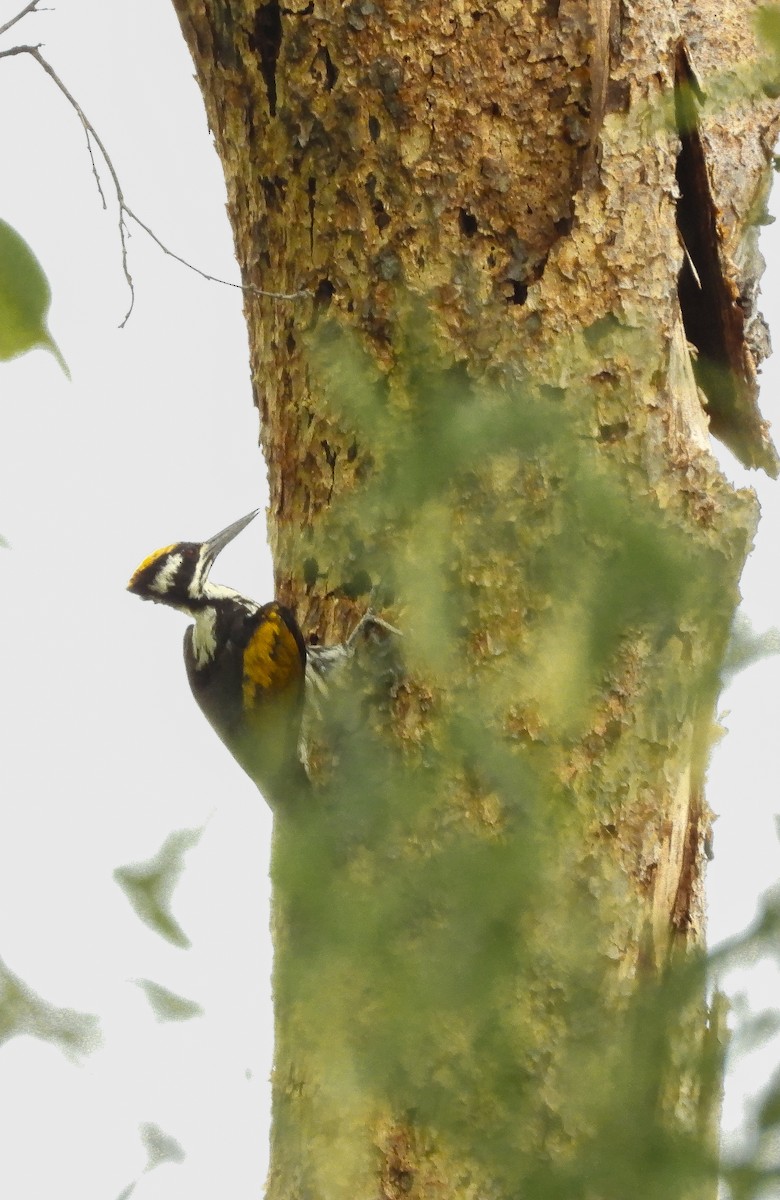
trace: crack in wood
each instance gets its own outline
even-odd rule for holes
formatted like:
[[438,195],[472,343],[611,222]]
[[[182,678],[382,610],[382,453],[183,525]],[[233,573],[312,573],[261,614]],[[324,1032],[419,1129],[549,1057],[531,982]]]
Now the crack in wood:
[[277,99],[276,67],[281,47],[282,37],[282,25],[280,5],[277,0],[270,1],[258,8],[255,15],[254,28],[248,39],[250,47],[258,56],[261,73],[265,84],[271,118],[276,115]]
[[686,338],[698,351],[693,366],[695,379],[704,396],[713,435],[727,445],[745,466],[762,467],[771,475],[777,475],[778,459],[763,427],[756,404],[755,372],[746,342],[746,317],[735,281],[727,276],[723,261],[724,250],[718,223],[718,211],[711,187],[706,152],[699,125],[699,107],[704,99],[693,71],[684,42],[679,44],[675,70],[675,113],[680,142],[676,171],[678,187],[677,222],[685,257],[678,279],[678,295]]
[[316,177],[310,176],[307,183],[308,206],[309,222],[309,230],[310,250],[313,257],[314,245],[315,212],[316,206]]

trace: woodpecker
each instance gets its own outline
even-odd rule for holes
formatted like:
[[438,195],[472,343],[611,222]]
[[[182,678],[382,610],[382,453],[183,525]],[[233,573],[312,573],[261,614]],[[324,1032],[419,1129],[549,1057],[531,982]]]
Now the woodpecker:
[[179,609],[194,620],[184,633],[184,660],[193,696],[216,733],[272,805],[311,786],[303,762],[306,753],[301,740],[307,686],[322,694],[328,673],[352,655],[357,635],[369,622],[395,633],[393,627],[367,611],[345,643],[327,646],[306,644],[292,610],[275,601],[261,605],[229,588],[211,583],[208,577],[217,555],[256,517],[256,509],[203,543],[179,542],[161,548],[142,561],[127,584],[128,590],[144,599]]
[[275,601],[261,605],[233,590],[210,582],[209,573],[218,554],[256,517],[257,509],[202,543],[180,542],[161,548],[142,561],[128,582],[128,590],[144,599],[174,607],[194,619],[184,633],[184,658],[189,682],[196,702],[222,741],[271,803],[309,784],[299,756],[299,741],[304,703],[307,650],[305,642],[292,610]]

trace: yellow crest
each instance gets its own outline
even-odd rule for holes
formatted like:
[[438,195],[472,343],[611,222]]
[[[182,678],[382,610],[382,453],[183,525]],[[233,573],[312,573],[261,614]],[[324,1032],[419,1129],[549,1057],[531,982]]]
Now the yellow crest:
[[136,569],[131,578],[128,587],[132,587],[134,583],[140,575],[156,561],[163,558],[166,555],[175,547],[176,543],[172,543],[162,548],[157,550],[145,558]]

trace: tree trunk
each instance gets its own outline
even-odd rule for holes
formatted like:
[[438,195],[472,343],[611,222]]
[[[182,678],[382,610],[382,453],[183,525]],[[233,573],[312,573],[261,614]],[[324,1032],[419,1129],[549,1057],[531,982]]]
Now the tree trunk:
[[354,676],[338,708],[341,734],[327,720],[313,733],[314,798],[306,811],[277,811],[274,843],[276,1044],[270,1198],[311,1198],[676,1194],[704,1187],[710,1166],[674,1148],[712,1128],[719,1089],[708,1076],[718,1032],[706,1010],[702,977],[671,966],[694,961],[703,939],[702,874],[710,817],[702,791],[721,661],[757,514],[752,495],[727,486],[710,451],[708,426],[745,463],[776,473],[777,459],[755,405],[763,325],[753,306],[761,264],[756,247],[778,117],[749,61],[760,57],[746,5],[503,0],[496,3],[174,0],[196,67],[228,187],[229,211],[244,282],[255,394],[270,482],[269,528],[279,597],[296,606],[305,634],[331,640],[351,627],[373,588],[405,635],[366,708],[354,699],[367,681]]

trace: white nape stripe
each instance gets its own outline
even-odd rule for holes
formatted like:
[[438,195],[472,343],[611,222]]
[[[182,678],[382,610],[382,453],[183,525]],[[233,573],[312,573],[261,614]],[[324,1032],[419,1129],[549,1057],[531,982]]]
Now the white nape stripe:
[[196,663],[199,667],[214,658],[216,650],[216,638],[215,634],[216,620],[216,610],[211,607],[206,607],[194,613],[195,621],[192,638],[192,648]]
[[203,595],[207,585],[207,579],[210,568],[212,564],[208,562],[202,549],[194,569],[192,577],[188,585],[188,591],[191,597],[199,597]]
[[167,556],[163,565],[149,585],[149,590],[163,596],[171,590],[176,575],[181,565],[182,559],[181,552]]
[[239,601],[245,607],[250,611],[259,607],[255,602],[243,596],[235,590],[228,587],[207,582],[203,586],[202,590],[197,594],[203,597],[210,602],[231,599]]
[[192,648],[196,666],[200,667],[214,658],[218,648],[216,633],[217,612],[220,600],[236,600],[249,614],[260,608],[256,603],[242,596],[232,589],[216,585],[206,584],[203,598],[206,602],[205,606],[194,609],[188,609],[182,605],[183,610],[193,616],[195,623],[193,627]]

